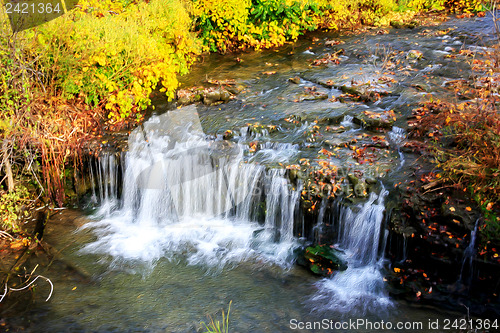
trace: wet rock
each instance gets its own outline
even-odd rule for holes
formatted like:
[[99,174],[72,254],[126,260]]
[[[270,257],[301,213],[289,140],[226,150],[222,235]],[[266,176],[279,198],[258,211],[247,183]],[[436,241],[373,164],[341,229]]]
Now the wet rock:
[[[350,98],[355,101],[368,102],[374,102],[378,100],[383,96],[390,94],[386,91],[381,89],[376,89],[375,87],[367,85],[353,86],[354,85],[347,86],[349,85],[343,85],[338,88],[345,94],[351,95]],[[346,101],[342,97],[338,97],[340,101]]]
[[178,90],[176,94],[177,96],[177,104],[180,105],[187,105],[192,104],[196,102],[201,101],[203,94],[204,91],[203,88],[193,88],[189,89],[184,89]]
[[296,76],[296,77],[289,78],[288,81],[295,84],[299,84],[301,81],[300,77]]
[[320,124],[330,124],[328,125],[338,124],[343,120],[345,116],[344,113],[338,113],[334,111],[331,111],[324,117],[317,119],[319,125]]
[[331,138],[333,139],[329,139],[325,140],[325,144],[329,145],[332,147],[345,147],[345,146],[354,142],[356,141],[354,140],[343,140],[339,138]]
[[224,140],[230,140],[234,138],[234,133],[230,130],[228,130],[224,132],[223,137]]
[[362,126],[367,130],[371,130],[379,128],[384,128],[388,129],[392,127],[396,119],[395,114],[393,110],[384,111],[380,112],[372,111],[367,110],[357,115],[353,118],[353,122]]
[[333,80],[329,79],[324,79],[318,78],[320,79],[311,78],[310,81],[322,86],[326,88],[330,89],[335,86],[335,82]]
[[407,24],[407,28],[412,29],[416,28],[416,27],[420,26],[420,23],[417,21],[412,21]]
[[368,189],[368,185],[365,180],[364,178],[361,178],[351,173],[347,175],[350,183],[353,187],[353,191],[355,196],[359,198],[363,198],[367,196],[369,192]]
[[308,268],[312,272],[317,275],[324,276],[326,277],[332,275],[336,271],[342,271],[347,269],[347,262],[341,258],[342,252],[333,248],[328,245],[317,245],[308,247],[298,256],[297,261],[298,264]]
[[406,58],[409,59],[418,60],[422,58],[423,57],[423,53],[421,51],[417,50],[411,50],[407,52]]
[[360,179],[356,176],[354,174],[350,173],[349,175],[348,173],[348,178],[350,183],[355,186],[356,185],[359,183],[360,183]]
[[342,133],[346,131],[347,130],[346,127],[342,126],[328,126],[326,127],[326,131],[332,133]]
[[377,180],[375,178],[367,176],[366,178],[365,176],[365,179],[366,183],[372,185],[377,183]]
[[416,89],[417,90],[421,92],[426,92],[430,90],[428,89],[430,89],[428,85],[418,84],[411,84],[411,87]]
[[245,88],[245,86],[241,85],[230,85],[232,86],[227,86],[225,89],[229,92],[234,95],[236,95],[243,91]]
[[221,90],[220,96],[220,100],[224,102],[224,103],[229,101],[231,97],[231,94],[226,90]]
[[393,27],[397,29],[400,29],[405,27],[404,23],[401,21],[392,21],[391,20],[390,25]]
[[322,87],[320,91],[316,86],[311,86],[313,87],[305,87],[304,92],[299,94],[294,98],[294,102],[310,101],[315,100],[323,100],[328,98],[328,91],[324,91]]
[[359,183],[354,186],[354,194],[358,197],[363,198],[367,196],[368,194],[367,186],[365,182],[364,181]]
[[221,102],[221,92],[220,90],[217,90],[213,91],[206,91],[203,96],[203,103],[206,105],[214,105],[219,102]]
[[345,93],[358,96],[362,95],[362,92],[358,89],[352,86],[348,86],[344,85],[340,87],[340,90],[344,93]]

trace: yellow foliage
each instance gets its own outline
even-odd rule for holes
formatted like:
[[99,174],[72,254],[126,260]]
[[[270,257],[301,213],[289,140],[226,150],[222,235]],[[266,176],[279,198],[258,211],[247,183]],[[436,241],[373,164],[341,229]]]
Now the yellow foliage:
[[57,62],[46,66],[57,68],[57,83],[64,98],[82,98],[87,104],[102,105],[110,112],[109,117],[112,122],[122,120],[147,107],[150,103],[150,94],[160,83],[170,99],[174,97],[174,92],[178,86],[177,75],[186,73],[200,51],[200,46],[191,30],[191,17],[181,0],[152,0],[148,2],[132,3],[125,7],[120,1],[109,1],[86,0],[79,3],[80,7],[69,14],[40,27],[37,34],[47,41],[48,48],[44,48],[41,42],[36,44],[34,49]]

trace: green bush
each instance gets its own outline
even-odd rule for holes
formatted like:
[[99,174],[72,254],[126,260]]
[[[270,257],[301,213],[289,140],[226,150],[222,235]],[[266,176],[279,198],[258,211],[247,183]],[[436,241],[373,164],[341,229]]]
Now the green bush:
[[2,192],[0,195],[0,217],[1,219],[0,228],[8,232],[20,232],[20,220],[30,214],[25,209],[25,205],[29,200],[29,194],[27,188],[19,184],[14,190],[7,192]]
[[361,22],[371,24],[394,8],[395,4],[393,0],[349,0],[345,1],[321,0],[316,1],[304,0],[246,0],[242,1],[234,0],[193,0],[193,14],[196,30],[199,32],[205,46],[205,50],[224,53],[228,50],[233,50],[249,48],[259,49],[280,46],[289,41],[294,41],[305,32],[320,28],[333,29],[352,26]]

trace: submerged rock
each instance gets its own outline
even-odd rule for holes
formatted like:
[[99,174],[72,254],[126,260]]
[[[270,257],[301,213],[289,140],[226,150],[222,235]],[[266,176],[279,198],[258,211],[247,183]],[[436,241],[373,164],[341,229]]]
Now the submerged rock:
[[423,53],[421,51],[417,50],[409,50],[406,57],[408,59],[414,59],[418,60],[422,58],[423,57]]
[[335,271],[343,271],[347,269],[347,262],[340,257],[342,252],[333,248],[328,245],[318,245],[307,247],[299,256],[297,260],[298,264],[308,268],[312,273],[322,276],[330,276]]

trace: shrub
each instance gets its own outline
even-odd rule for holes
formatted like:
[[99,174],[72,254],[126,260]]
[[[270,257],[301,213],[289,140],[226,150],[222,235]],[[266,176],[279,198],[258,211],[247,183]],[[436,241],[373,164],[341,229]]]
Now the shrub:
[[172,99],[178,85],[177,74],[185,74],[199,52],[199,47],[194,36],[190,31],[191,19],[183,3],[178,0],[153,0],[148,3],[144,2],[130,3],[126,6],[121,2],[88,0],[82,3],[78,10],[42,26],[37,29],[34,48],[45,62],[40,65],[48,72],[51,79],[50,86],[56,89],[55,93],[67,100],[82,100],[85,104],[106,109],[111,120],[115,122],[123,120],[146,108],[150,103],[150,94],[160,83],[168,98]]
[[381,16],[386,14],[396,6],[393,0],[352,0],[344,1],[322,0],[315,1],[309,0],[246,0],[242,1],[230,0],[194,0],[193,13],[196,28],[202,39],[206,49],[213,52],[217,51],[222,53],[238,49],[252,48],[257,49],[280,46],[289,41],[294,41],[305,32],[320,28],[333,29],[352,26],[360,22],[372,24]]
[[0,192],[0,227],[4,230],[10,232],[20,232],[20,224],[21,218],[25,217],[30,214],[26,209],[26,205],[29,200],[29,194],[27,188],[19,184],[14,190],[7,192],[4,191]]

